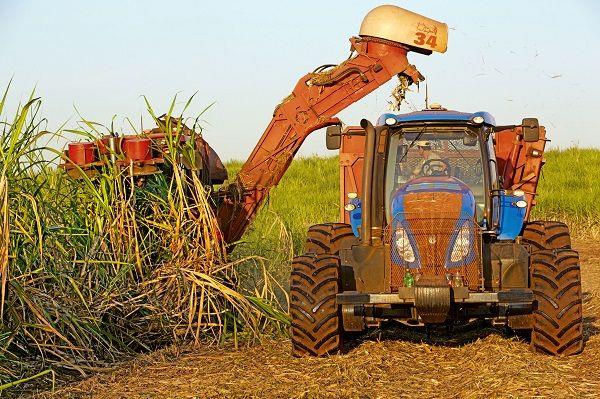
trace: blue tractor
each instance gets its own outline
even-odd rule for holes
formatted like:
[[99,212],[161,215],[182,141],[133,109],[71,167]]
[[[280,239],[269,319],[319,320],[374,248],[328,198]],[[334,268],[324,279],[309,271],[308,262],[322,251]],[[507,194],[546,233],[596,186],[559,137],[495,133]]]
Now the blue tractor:
[[568,228],[564,223],[551,221],[528,221],[544,159],[545,129],[533,118],[527,118],[519,125],[499,126],[488,112],[468,113],[449,111],[437,105],[423,111],[406,114],[383,114],[375,127],[365,119],[360,126],[342,130],[340,126],[331,126],[326,133],[328,149],[340,149],[342,193],[342,222],[319,224],[309,228],[305,253],[292,261],[290,300],[292,351],[295,356],[319,356],[340,351],[349,332],[360,332],[392,320],[411,326],[425,327],[426,332],[436,326],[452,326],[482,320],[526,333],[534,350],[552,355],[572,355],[582,351],[582,297],[578,253],[572,249]]

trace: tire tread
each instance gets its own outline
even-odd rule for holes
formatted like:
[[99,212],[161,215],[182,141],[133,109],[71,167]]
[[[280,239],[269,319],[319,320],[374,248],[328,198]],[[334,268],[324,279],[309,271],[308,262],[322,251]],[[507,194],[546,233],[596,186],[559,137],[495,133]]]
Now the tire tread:
[[[568,356],[580,353],[583,349],[582,295],[580,271],[577,252],[570,249],[548,249],[532,252],[531,287],[533,291],[537,306],[533,313],[534,325],[531,336],[531,345],[535,351],[558,356]],[[554,268],[549,268],[547,264],[553,264]]]
[[[342,338],[341,317],[336,300],[336,295],[340,290],[339,257],[325,253],[318,254],[309,253],[294,258],[292,262],[292,271],[290,279],[290,315],[292,320],[291,327],[292,354],[297,357],[308,356],[323,356],[338,352],[342,345]],[[304,278],[307,270],[310,270],[310,278]]]

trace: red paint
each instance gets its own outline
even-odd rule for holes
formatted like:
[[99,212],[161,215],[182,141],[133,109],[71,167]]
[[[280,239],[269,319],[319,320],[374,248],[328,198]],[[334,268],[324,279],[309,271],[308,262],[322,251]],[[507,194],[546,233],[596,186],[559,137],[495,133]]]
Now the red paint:
[[349,126],[343,131],[347,134],[342,135],[342,140],[339,152],[340,162],[339,161],[340,169],[340,221],[344,223],[350,223],[349,213],[345,211],[344,207],[349,201],[348,193],[355,193],[359,198],[362,192],[362,170],[364,162],[364,157],[365,141],[364,130],[359,126]]
[[102,139],[96,141],[100,154],[106,155],[110,154],[110,136],[105,136],[101,138]]
[[68,148],[68,156],[71,161],[72,162],[77,165],[86,165],[95,161],[95,155],[94,153],[95,147],[94,143],[69,143]]
[[540,139],[536,142],[525,142],[522,137],[522,126],[519,125],[512,128],[508,128],[496,131],[494,134],[495,142],[495,150],[499,174],[503,177],[503,188],[509,190],[514,190],[519,189],[524,191],[528,205],[526,215],[526,220],[529,220],[529,216],[532,208],[536,203],[535,199],[538,182],[544,162],[543,154],[545,149],[546,137],[546,132],[544,127],[540,125]]
[[152,158],[151,149],[151,140],[146,138],[124,138],[122,146],[124,154],[128,160],[137,161],[146,161]]

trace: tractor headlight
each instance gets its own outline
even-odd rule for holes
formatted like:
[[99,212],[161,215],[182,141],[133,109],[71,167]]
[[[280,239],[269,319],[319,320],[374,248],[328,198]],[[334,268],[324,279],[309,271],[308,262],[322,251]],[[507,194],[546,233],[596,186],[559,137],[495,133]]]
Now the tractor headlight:
[[415,256],[408,236],[404,228],[399,227],[395,229],[394,239],[394,243],[396,247],[397,252],[401,259],[409,263],[415,262]]
[[450,260],[453,262],[457,262],[465,258],[469,253],[471,242],[471,234],[469,229],[466,223],[459,231],[456,237],[453,248],[451,254]]
[[518,200],[520,201],[516,201],[515,205],[519,208],[526,208],[528,204],[527,203],[525,200]]

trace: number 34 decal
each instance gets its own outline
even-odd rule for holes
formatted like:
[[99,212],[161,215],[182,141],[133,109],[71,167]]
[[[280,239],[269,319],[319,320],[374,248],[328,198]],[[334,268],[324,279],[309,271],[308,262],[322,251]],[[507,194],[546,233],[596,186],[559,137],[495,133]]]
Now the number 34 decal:
[[421,32],[417,32],[416,35],[416,40],[414,40],[414,44],[421,45],[426,44],[434,48],[436,47],[436,36],[432,35],[431,35],[427,37],[427,35]]

